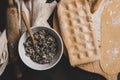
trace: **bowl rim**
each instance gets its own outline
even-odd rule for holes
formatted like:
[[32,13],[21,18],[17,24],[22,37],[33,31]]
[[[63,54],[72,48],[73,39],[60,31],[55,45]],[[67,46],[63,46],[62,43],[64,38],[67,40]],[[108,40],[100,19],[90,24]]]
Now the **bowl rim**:
[[[22,42],[21,41],[23,37],[27,32],[26,30],[21,36],[18,43],[18,52],[21,59],[24,64],[30,68],[36,70],[41,70],[39,71],[51,69],[53,67],[59,62],[63,54],[63,48],[64,50],[63,41],[61,37],[58,32],[54,30],[54,29],[50,27],[38,26],[34,26],[30,28],[32,29],[36,28],[40,28],[40,27],[49,29],[55,33],[58,37],[60,40],[61,47],[60,56],[58,58],[52,65],[45,68],[45,67],[42,69],[39,68],[39,69],[32,66],[28,64],[28,62],[24,60],[24,57],[23,59],[22,54],[25,54],[20,51],[20,46]],[[33,62],[35,63],[34,60]],[[39,64],[38,62],[37,64]],[[27,57],[27,56],[26,55],[26,57]],[[41,65],[42,65],[42,64],[41,63]]]

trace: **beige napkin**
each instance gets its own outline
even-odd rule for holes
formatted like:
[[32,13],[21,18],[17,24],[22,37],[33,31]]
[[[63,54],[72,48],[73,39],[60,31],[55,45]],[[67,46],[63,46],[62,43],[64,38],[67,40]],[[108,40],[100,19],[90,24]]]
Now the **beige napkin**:
[[[51,2],[53,3],[46,3],[47,0],[26,0],[28,1],[24,0],[15,0],[18,5],[19,19],[19,23],[21,27],[20,26],[20,30],[23,32],[27,30],[26,29],[24,23],[23,23],[20,15],[22,10],[23,11],[26,13],[26,14],[29,22],[31,26],[31,27],[36,26],[41,26],[50,27],[50,26],[47,21],[54,9],[57,4],[58,3],[56,1]],[[24,2],[25,1],[27,2]]]
[[0,36],[0,74],[1,76],[8,62],[8,56],[7,43],[6,35],[6,31],[4,30],[2,34]]

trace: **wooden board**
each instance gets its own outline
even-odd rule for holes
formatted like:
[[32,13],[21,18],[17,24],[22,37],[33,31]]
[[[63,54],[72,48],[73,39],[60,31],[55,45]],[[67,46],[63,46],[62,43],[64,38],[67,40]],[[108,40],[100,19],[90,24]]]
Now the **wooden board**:
[[106,5],[103,11],[101,18],[101,58],[100,63],[102,68],[106,73],[111,74],[119,73],[120,71],[120,12],[119,8],[120,10],[120,6],[119,2],[120,0],[111,0],[108,5]]
[[[102,69],[100,65],[100,61],[96,61],[96,62],[91,63],[79,66],[78,68],[82,69],[89,72],[96,73],[103,76],[104,77],[108,80],[117,80],[117,74],[111,75],[106,74]],[[60,34],[61,33],[59,27],[58,19],[57,14],[57,13],[55,10],[53,21],[53,28]],[[64,54],[67,55],[67,51],[64,51]]]

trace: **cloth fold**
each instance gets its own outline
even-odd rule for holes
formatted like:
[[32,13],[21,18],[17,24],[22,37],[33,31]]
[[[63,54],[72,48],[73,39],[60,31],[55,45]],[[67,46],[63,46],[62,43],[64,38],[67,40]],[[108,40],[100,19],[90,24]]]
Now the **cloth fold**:
[[47,21],[50,16],[52,13],[57,4],[58,3],[56,1],[51,2],[53,3],[46,3],[47,0],[29,0],[26,2],[23,1],[25,0],[15,0],[18,5],[19,19],[20,23],[19,21],[21,27],[20,27],[23,34],[24,30],[25,32],[26,30],[25,26],[20,16],[21,15],[21,11],[23,11],[27,14],[26,15],[31,27],[36,26],[41,26],[50,27],[50,26]]
[[7,44],[6,31],[4,30],[0,37],[0,74],[1,76],[3,72],[6,67],[6,66],[8,62],[8,55]]

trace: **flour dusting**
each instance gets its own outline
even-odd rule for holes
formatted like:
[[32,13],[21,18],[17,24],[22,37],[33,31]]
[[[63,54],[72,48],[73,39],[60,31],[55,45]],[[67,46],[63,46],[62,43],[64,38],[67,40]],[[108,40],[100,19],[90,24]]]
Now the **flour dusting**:
[[108,66],[108,64],[105,65]]
[[113,41],[111,40],[109,40],[109,43],[113,43]]
[[119,49],[118,48],[114,48],[112,51],[112,54],[117,55],[119,53]]
[[118,6],[120,5],[116,5],[116,8],[120,7]]
[[107,50],[106,53],[109,54],[110,52],[110,50]]
[[115,24],[120,24],[120,17],[119,17],[112,19],[112,23]]
[[114,16],[117,12],[115,11],[113,11]]
[[111,9],[109,12],[110,17],[111,15],[112,17],[113,12]]

